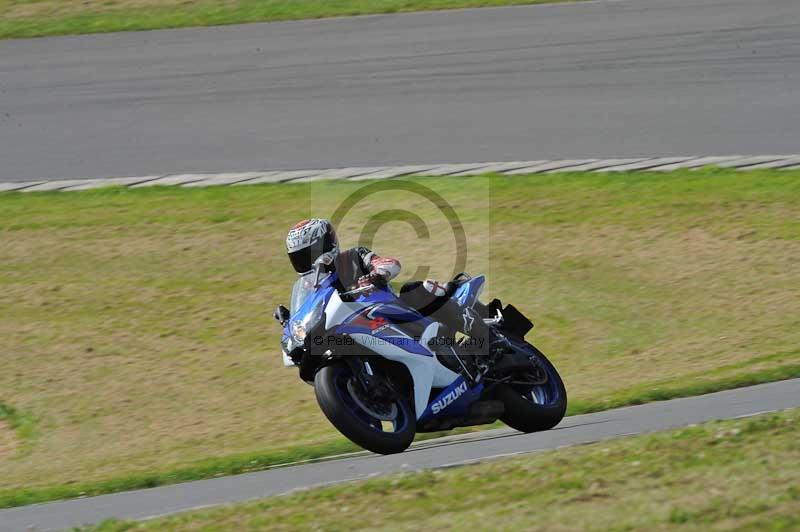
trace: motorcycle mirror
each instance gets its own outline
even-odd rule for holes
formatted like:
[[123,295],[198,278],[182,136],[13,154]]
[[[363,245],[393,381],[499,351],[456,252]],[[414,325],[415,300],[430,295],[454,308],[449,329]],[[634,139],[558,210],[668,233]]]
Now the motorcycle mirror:
[[322,265],[319,261],[315,266],[314,289],[315,287],[315,289],[319,287],[319,281]]
[[283,305],[278,305],[274,313],[274,318],[283,326],[289,320],[290,314],[289,310]]

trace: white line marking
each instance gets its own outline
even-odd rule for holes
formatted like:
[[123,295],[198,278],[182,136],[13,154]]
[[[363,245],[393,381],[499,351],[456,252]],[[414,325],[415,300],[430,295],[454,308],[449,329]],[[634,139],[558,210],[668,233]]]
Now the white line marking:
[[538,173],[542,173],[553,170],[565,169],[565,171],[572,167],[576,167],[582,165],[599,161],[596,159],[582,159],[580,160],[541,161],[540,163],[507,172],[502,172],[506,175],[517,175]]
[[364,180],[393,178],[403,176],[471,176],[486,173],[498,173],[511,176],[527,174],[570,172],[577,171],[610,172],[635,171],[668,171],[713,166],[742,170],[766,169],[770,168],[791,170],[800,168],[800,154],[784,155],[750,155],[704,156],[551,160],[389,166],[296,170],[271,170],[235,173],[179,173],[120,178],[68,179],[45,179],[28,182],[0,182],[0,192],[78,191],[107,186],[127,186],[133,188],[168,185],[190,187],[219,186],[241,186],[268,183],[302,182],[332,179]]

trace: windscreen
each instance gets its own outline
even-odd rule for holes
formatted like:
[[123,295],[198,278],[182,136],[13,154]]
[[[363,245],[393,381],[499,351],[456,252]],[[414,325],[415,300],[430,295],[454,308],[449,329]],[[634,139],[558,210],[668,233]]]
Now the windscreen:
[[[315,273],[312,271],[301,276],[295,283],[292,290],[290,310],[290,315],[293,317],[305,301],[315,290],[314,285],[315,277]],[[321,273],[319,281],[321,281],[329,275],[328,273]]]

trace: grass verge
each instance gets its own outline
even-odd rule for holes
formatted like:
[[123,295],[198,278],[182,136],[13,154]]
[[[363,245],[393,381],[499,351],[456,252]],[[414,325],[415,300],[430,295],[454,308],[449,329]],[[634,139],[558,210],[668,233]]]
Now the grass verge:
[[180,469],[126,476],[93,483],[55,486],[37,489],[23,489],[0,492],[0,508],[6,508],[56,500],[92,496],[153,487],[221,476],[237,474],[261,470],[277,465],[317,459],[362,450],[348,441],[338,441],[330,443],[278,452],[221,457],[198,461],[190,467]]
[[61,35],[237,24],[362,15],[528,4],[551,3],[567,0],[338,0],[334,1],[306,0],[285,1],[279,0],[228,0],[221,2],[202,0],[179,1],[175,0],[86,0],[79,3],[62,0],[0,0],[0,38],[20,38]]
[[[93,496],[142,489],[191,481],[258,471],[283,466],[302,461],[316,461],[347,453],[362,451],[362,449],[348,441],[338,441],[325,444],[294,448],[286,451],[214,458],[199,461],[191,466],[177,470],[139,474],[79,485],[65,485],[40,488],[11,490],[0,493],[0,508],[7,508],[51,501]],[[569,406],[569,416],[600,411],[607,409],[675,398],[686,397],[791,378],[800,378],[800,365],[765,371],[737,378],[710,382],[679,388],[664,388],[637,393],[626,393],[608,402],[585,403]],[[418,441],[446,435],[480,430],[474,426],[466,429],[420,435]],[[505,426],[498,423],[491,427]]]
[[[2,398],[35,422],[36,433],[16,455],[0,462],[0,502],[2,506],[142,487],[250,470],[350,450],[319,412],[311,389],[281,365],[277,350],[278,330],[269,317],[275,304],[287,301],[293,274],[281,250],[287,226],[311,214],[326,216],[364,184],[346,182],[197,189],[170,188],[0,195],[0,332],[6,345],[0,354]],[[569,389],[572,414],[798,376],[800,325],[800,172],[740,172],[710,170],[698,172],[424,178],[416,181],[443,195],[459,215],[468,237],[468,271],[488,274],[487,296],[512,302],[537,323],[530,337],[557,365]],[[372,195],[357,205],[338,227],[343,246],[354,245],[365,221],[387,205],[408,204],[429,226],[429,238],[421,242],[405,223],[387,222],[376,234],[374,248],[403,259],[405,275],[429,265],[431,278],[447,278],[455,252],[448,222],[423,201],[396,191]]]
[[408,530],[471,527],[511,530],[653,530],[686,529],[789,530],[800,526],[800,467],[785,467],[800,460],[800,413],[797,409],[745,419],[710,423],[684,429],[621,439],[450,469],[398,475],[271,498],[262,501],[199,511],[138,523],[110,521],[89,529],[94,531],[153,530],[285,530],[340,530],[377,529]]

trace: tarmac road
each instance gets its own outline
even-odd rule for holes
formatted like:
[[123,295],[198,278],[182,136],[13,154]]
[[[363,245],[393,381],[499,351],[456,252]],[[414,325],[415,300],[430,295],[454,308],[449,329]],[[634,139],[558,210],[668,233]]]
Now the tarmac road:
[[571,158],[792,153],[800,152],[800,4],[797,0],[605,0],[582,3],[469,10],[0,42],[0,181],[279,169]]
[[236,502],[285,493],[293,490],[396,472],[451,466],[516,454],[532,452],[633,434],[663,430],[716,419],[731,418],[800,406],[800,378],[700,396],[619,409],[593,414],[569,417],[553,430],[534,434],[521,434],[506,428],[421,442],[402,454],[387,456],[359,453],[329,461],[280,468],[259,472],[97,497],[0,510],[0,531],[21,531],[31,527],[42,530],[59,529],[110,518],[141,519],[178,512],[205,506]]

